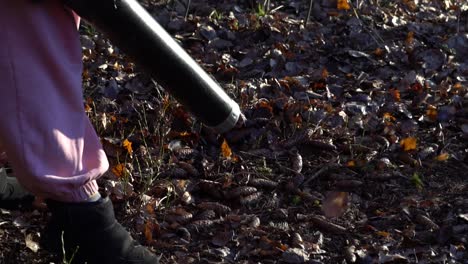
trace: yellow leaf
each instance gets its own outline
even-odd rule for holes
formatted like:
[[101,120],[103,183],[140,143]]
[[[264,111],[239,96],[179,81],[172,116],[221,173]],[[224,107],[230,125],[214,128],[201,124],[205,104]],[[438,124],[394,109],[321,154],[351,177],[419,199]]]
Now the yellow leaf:
[[126,149],[129,154],[132,154],[133,152],[132,146],[132,142],[127,139],[126,139],[122,142],[122,146]]
[[338,0],[337,3],[337,8],[340,10],[349,10],[350,8],[350,4],[349,6],[348,0]]
[[401,146],[403,147],[404,151],[408,151],[415,150],[417,146],[417,139],[413,137],[407,137],[409,138],[402,139],[400,143]]
[[228,144],[226,140],[224,138],[223,144],[222,142],[221,148],[222,156],[225,158],[230,158],[232,155],[232,151]]
[[445,161],[451,156],[447,153],[442,153],[435,158],[437,161]]

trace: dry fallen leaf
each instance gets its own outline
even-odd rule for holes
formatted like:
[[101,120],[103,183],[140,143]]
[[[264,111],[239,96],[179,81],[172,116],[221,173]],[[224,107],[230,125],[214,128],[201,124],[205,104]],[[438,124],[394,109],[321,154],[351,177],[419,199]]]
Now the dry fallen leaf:
[[133,152],[132,146],[132,142],[127,139],[126,139],[122,142],[122,146],[126,149],[129,154],[132,154]]
[[437,120],[437,116],[438,114],[437,110],[435,106],[429,105],[426,111],[426,115],[431,121],[435,121]]
[[39,245],[38,243],[34,241],[33,236],[32,234],[28,234],[27,236],[26,234],[25,241],[26,247],[30,249],[31,250],[36,253],[39,249]]
[[385,231],[377,231],[376,233],[377,235],[382,237],[387,238],[390,236],[390,233],[389,233]]
[[416,150],[417,144],[417,139],[413,137],[408,137],[401,140],[400,144],[403,148],[403,150],[408,152],[409,151]]
[[395,101],[399,102],[401,99],[400,91],[397,89],[390,89],[389,91]]
[[325,216],[328,217],[337,217],[343,214],[346,209],[347,209],[348,199],[348,193],[346,192],[332,192],[328,193],[324,201],[323,200],[322,210]]
[[447,159],[451,156],[447,153],[442,153],[434,158],[438,161],[444,161],[449,160]]
[[338,0],[337,3],[337,9],[342,10],[349,10],[351,8],[348,2],[348,0]]
[[147,244],[148,243],[151,243],[153,240],[153,235],[152,233],[153,229],[152,227],[153,225],[151,221],[147,221],[145,224],[144,234],[146,239]]
[[232,151],[228,144],[226,140],[224,140],[221,146],[222,157],[223,156],[225,158],[231,158],[232,156]]

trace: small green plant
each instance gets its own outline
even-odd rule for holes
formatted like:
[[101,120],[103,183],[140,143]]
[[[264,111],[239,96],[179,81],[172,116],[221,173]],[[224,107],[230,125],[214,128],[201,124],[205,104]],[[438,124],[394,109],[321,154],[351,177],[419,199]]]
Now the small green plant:
[[88,36],[93,36],[97,34],[97,32],[95,28],[91,25],[87,23],[82,23],[81,26],[84,33]]
[[296,195],[292,197],[292,199],[291,203],[295,206],[299,205],[302,201],[302,198],[298,195]]
[[262,17],[266,15],[267,13],[267,11],[264,5],[259,3],[258,2],[256,13],[257,16]]
[[223,14],[219,12],[215,9],[210,13],[209,18],[212,22],[214,20],[218,21],[222,19],[223,18]]
[[267,166],[266,160],[267,159],[263,158],[263,166],[259,167],[257,167],[257,171],[260,173],[265,174],[270,174],[274,171],[272,169]]
[[412,176],[410,180],[411,180],[411,182],[418,190],[422,190],[424,186],[423,182],[420,177],[418,173],[415,172]]

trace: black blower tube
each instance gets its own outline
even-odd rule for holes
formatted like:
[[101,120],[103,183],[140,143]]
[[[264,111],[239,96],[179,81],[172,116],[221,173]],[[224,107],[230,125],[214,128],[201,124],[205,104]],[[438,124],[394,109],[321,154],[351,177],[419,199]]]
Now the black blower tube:
[[107,36],[112,42],[123,51],[145,70],[163,87],[168,91],[195,116],[208,126],[213,128],[220,133],[226,132],[233,128],[241,117],[241,112],[238,104],[229,97],[223,90],[190,56],[136,0],[62,0],[65,4]]

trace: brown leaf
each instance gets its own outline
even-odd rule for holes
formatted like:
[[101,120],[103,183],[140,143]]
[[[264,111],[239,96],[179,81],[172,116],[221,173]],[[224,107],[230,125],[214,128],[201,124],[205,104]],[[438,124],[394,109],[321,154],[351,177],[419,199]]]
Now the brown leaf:
[[233,239],[234,235],[235,234],[231,231],[232,232],[220,232],[215,235],[212,240],[211,243],[216,246],[223,247],[227,244]]
[[144,235],[147,243],[150,244],[154,241],[153,236],[153,232],[156,228],[156,226],[157,224],[150,220],[149,220],[147,221],[146,221],[144,229]]
[[326,217],[338,217],[342,215],[346,210],[348,205],[349,196],[347,192],[329,192],[323,202],[322,209],[323,212]]
[[448,160],[448,159],[450,156],[450,154],[446,153],[442,153],[435,157],[435,160],[440,161],[444,161]]

